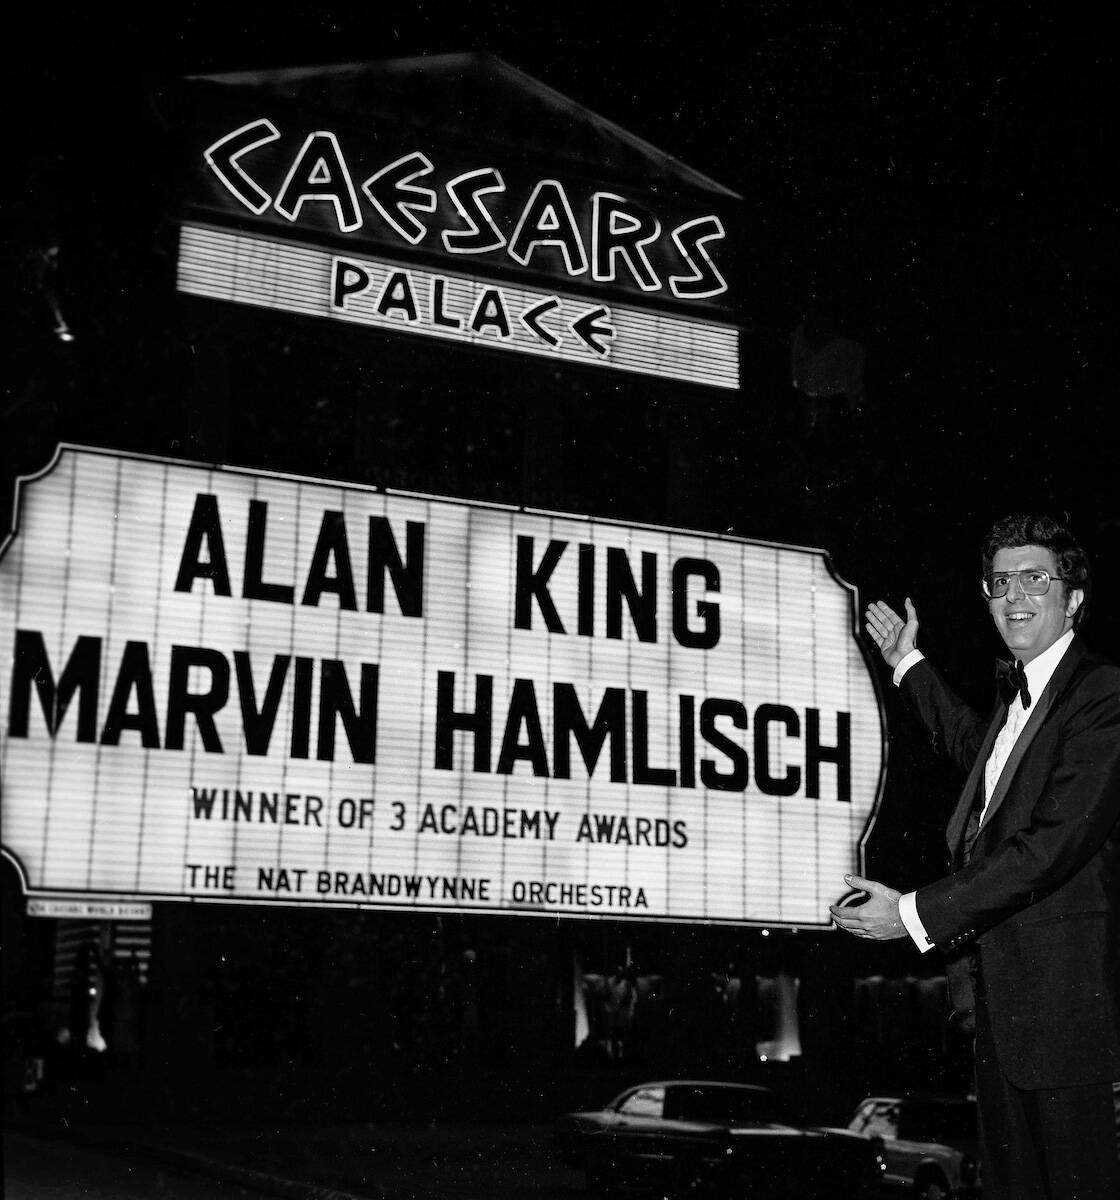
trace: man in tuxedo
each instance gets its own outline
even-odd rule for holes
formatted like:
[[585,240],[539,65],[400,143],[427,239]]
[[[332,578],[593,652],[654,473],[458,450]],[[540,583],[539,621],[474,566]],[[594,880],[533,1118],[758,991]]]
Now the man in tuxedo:
[[903,618],[884,602],[870,604],[865,623],[907,702],[931,734],[935,745],[968,775],[948,827],[950,874],[907,895],[858,876],[845,877],[863,903],[832,905],[833,919],[855,936],[882,940],[910,936],[922,952],[936,948],[946,953],[953,1009],[975,1032],[976,1090],[980,1110],[984,1200],[1118,1200],[1120,1189],[1113,1083],[1120,1079],[1120,668],[1091,651],[1078,635],[1091,587],[1088,558],[1068,529],[1050,518],[1015,515],[992,527],[982,547],[982,585],[992,619],[1014,660],[998,670],[1001,695],[989,717],[978,714],[957,697],[917,648],[918,616],[908,597]]

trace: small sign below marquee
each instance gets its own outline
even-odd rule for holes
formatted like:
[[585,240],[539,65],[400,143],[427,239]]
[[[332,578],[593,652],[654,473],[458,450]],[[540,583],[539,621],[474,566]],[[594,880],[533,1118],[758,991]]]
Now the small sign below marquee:
[[63,896],[33,896],[27,900],[27,916],[56,919],[75,919],[97,921],[150,921],[152,917],[152,907],[151,903]]

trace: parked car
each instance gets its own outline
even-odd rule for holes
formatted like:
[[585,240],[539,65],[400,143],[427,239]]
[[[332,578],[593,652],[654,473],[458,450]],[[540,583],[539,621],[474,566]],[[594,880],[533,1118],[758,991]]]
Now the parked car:
[[769,1088],[717,1081],[665,1080],[644,1083],[627,1089],[601,1109],[566,1114],[554,1125],[553,1148],[562,1161],[584,1172],[589,1191],[603,1197],[623,1186],[657,1188],[660,1194],[685,1195],[793,1197],[800,1199],[860,1200],[872,1194],[884,1171],[874,1142],[845,1130],[803,1129],[785,1122],[779,1097]]
[[849,1130],[880,1145],[885,1167],[883,1178],[886,1185],[906,1188],[921,1200],[980,1197],[979,1135],[976,1104],[973,1097],[913,1096],[898,1097],[869,1096],[859,1104],[847,1125]]

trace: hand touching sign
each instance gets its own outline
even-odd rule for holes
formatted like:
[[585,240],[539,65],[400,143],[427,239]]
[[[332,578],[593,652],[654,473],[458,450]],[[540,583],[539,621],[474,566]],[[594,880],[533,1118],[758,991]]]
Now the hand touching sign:
[[905,937],[907,932],[899,915],[898,905],[900,893],[880,883],[852,875],[845,875],[844,879],[851,887],[867,894],[867,899],[858,903],[848,904],[838,903],[830,906],[830,912],[837,925],[858,937],[876,940],[890,940]]

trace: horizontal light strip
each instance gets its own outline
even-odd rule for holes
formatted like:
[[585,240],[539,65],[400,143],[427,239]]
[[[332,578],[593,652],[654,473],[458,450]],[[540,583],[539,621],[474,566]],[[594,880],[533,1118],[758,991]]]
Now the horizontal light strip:
[[[178,289],[187,294],[469,344],[730,389],[740,387],[738,331],[733,327],[646,312],[617,305],[599,305],[593,300],[434,271],[391,261],[361,258],[186,222],[181,230]],[[336,261],[357,266],[368,275],[368,287],[344,298],[342,305],[332,304],[332,281]],[[377,308],[384,284],[396,272],[406,272],[418,315],[410,320],[401,306]],[[486,290],[499,294],[509,326],[509,336],[500,335],[493,322],[480,321],[480,330],[468,328],[471,315]],[[613,328],[613,336],[589,332],[605,352],[599,353],[573,330],[573,324],[599,309],[596,325]],[[435,280],[443,280],[441,312],[458,326],[437,323],[431,297]],[[545,334],[539,337],[519,317],[545,303],[537,319]],[[392,297],[400,300],[400,285]]]

